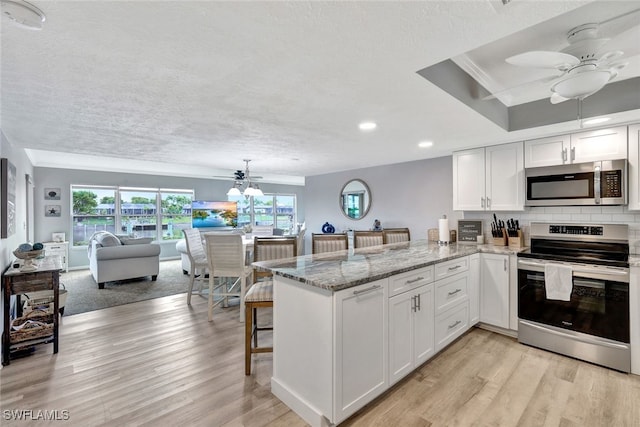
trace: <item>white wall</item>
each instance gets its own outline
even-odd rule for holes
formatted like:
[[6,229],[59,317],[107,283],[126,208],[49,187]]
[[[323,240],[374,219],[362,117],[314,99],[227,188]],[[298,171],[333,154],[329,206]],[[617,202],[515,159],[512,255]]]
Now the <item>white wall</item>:
[[[375,219],[379,219],[383,228],[402,227],[410,227],[412,240],[426,239],[428,228],[438,228],[438,219],[445,215],[450,219],[451,229],[457,228],[457,219],[462,218],[462,212],[452,212],[452,158],[449,156],[440,158],[373,167],[336,173],[306,177],[305,192],[305,217],[308,232],[305,245],[305,253],[310,253],[311,233],[321,233],[322,224],[330,222],[338,232],[351,229],[358,230],[367,230],[372,228]],[[340,209],[340,191],[349,180],[359,178],[368,184],[371,193],[371,207],[368,214],[362,219],[354,220],[345,216]]]
[[[28,241],[27,234],[27,217],[26,210],[27,196],[25,175],[33,176],[33,168],[23,149],[19,148],[13,147],[10,142],[0,130],[0,136],[1,140],[0,149],[0,157],[7,158],[16,168],[16,233],[4,239],[0,239],[0,258],[2,261],[3,270],[8,266],[15,257],[12,253],[20,244]],[[3,210],[0,215],[4,216],[6,214]]]

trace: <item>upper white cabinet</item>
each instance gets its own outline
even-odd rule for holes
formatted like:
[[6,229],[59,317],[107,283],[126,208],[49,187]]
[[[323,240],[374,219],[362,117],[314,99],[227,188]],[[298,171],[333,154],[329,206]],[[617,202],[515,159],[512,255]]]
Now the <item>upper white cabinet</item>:
[[525,167],[532,167],[551,166],[574,163],[579,163],[595,161],[623,159],[627,158],[627,130],[626,126],[594,130],[568,135],[564,135],[525,141]]
[[629,203],[628,208],[631,210],[640,210],[640,128],[640,124],[638,124],[629,126],[629,146],[628,160],[629,182]]
[[524,182],[524,165],[523,142],[513,143],[475,149],[453,152],[453,210],[498,211],[524,210],[525,189]]

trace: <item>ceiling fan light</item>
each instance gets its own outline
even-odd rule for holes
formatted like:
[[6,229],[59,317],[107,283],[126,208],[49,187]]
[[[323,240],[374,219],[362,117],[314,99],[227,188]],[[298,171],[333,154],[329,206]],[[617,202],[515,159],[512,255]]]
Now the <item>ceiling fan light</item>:
[[231,188],[230,188],[228,192],[227,193],[228,196],[241,196],[242,194],[239,189],[235,186]]
[[606,85],[610,78],[611,74],[608,70],[593,70],[570,75],[557,83],[551,88],[552,91],[563,97],[572,99],[577,98],[583,98],[596,92]]

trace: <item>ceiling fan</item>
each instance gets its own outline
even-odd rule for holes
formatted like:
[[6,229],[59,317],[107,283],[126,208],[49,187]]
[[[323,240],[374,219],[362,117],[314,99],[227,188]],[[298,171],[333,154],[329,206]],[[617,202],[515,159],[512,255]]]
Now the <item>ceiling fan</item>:
[[262,196],[264,195],[257,183],[253,182],[253,180],[258,180],[262,178],[261,176],[251,176],[249,169],[249,162],[252,160],[246,159],[242,159],[245,163],[245,170],[236,170],[231,178],[224,176],[215,176],[218,178],[232,179],[234,183],[227,193],[228,196],[238,196],[242,195],[247,196]]
[[[611,39],[599,37],[599,30],[601,25],[624,16],[640,11],[639,9],[600,23],[589,23],[578,26],[570,30],[566,36],[568,46],[559,51],[529,51],[506,58],[507,63],[520,67],[554,69],[561,72],[526,84],[539,83],[547,83],[551,92],[550,103],[555,104],[572,99],[582,100],[600,90],[608,83],[616,78],[618,74],[628,63],[624,61],[615,61],[623,56],[624,52],[617,50],[602,52],[603,46]],[[483,98],[488,99],[495,98],[501,91]],[[515,89],[511,88],[503,92]]]

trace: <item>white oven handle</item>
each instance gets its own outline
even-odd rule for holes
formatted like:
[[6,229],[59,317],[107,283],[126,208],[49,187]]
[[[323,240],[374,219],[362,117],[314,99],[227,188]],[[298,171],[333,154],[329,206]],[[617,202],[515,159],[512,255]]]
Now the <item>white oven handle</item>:
[[[596,273],[604,275],[617,276],[628,276],[629,272],[625,269],[618,269],[609,267],[605,269],[593,269],[581,267],[578,265],[565,263],[566,265],[570,265],[575,273],[584,273],[591,274]],[[518,259],[518,266],[522,265],[543,268],[547,262],[541,262]]]

